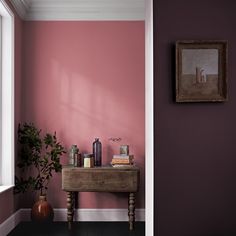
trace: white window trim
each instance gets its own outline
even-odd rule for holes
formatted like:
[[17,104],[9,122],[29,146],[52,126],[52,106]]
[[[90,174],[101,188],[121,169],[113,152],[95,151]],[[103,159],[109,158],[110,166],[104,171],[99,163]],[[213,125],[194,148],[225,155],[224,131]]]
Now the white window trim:
[[154,94],[153,87],[154,89],[153,80],[154,76],[153,51],[153,0],[146,0],[145,3],[146,14],[145,23],[145,174],[145,194],[146,192],[145,199],[145,236],[154,236]]
[[1,167],[0,172],[1,178],[0,189],[0,193],[14,186],[14,160],[15,156],[14,149],[14,15],[4,0],[0,0],[0,13],[2,20],[2,43],[1,52],[2,56],[1,61],[1,67],[2,69],[0,74],[1,78],[1,104],[1,130]]

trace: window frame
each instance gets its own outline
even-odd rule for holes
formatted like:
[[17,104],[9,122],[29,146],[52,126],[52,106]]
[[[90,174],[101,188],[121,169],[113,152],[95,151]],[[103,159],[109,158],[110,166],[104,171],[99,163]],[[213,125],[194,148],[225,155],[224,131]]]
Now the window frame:
[[1,29],[1,55],[0,62],[1,66],[0,75],[1,86],[0,91],[0,95],[1,99],[0,104],[1,108],[0,117],[0,160],[1,158],[0,165],[1,163],[0,170],[0,193],[14,186],[14,161],[15,157],[14,138],[14,77],[14,15],[11,10],[8,6],[5,0],[0,0]]

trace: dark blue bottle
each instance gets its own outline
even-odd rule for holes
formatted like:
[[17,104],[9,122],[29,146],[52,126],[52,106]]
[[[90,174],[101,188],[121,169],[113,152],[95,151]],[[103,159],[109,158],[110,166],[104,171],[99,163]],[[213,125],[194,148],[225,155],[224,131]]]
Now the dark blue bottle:
[[95,138],[95,141],[93,143],[93,149],[94,161],[94,165],[97,166],[101,166],[102,164],[102,145],[100,141],[99,142],[99,138]]

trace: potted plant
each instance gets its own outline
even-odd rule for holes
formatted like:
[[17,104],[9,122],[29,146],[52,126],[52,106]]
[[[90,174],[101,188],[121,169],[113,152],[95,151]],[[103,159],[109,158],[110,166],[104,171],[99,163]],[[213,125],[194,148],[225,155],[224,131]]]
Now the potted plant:
[[53,175],[53,172],[61,172],[62,167],[60,163],[60,157],[65,153],[65,148],[57,141],[56,132],[54,134],[46,133],[42,138],[41,134],[41,130],[37,129],[33,123],[24,123],[23,125],[19,124],[18,131],[19,153],[19,161],[17,165],[21,170],[21,177],[16,176],[15,180],[15,184],[14,193],[24,193],[29,190],[36,191],[40,191],[39,201],[35,203],[32,209],[31,214],[32,220],[41,221],[49,221],[53,219],[53,210],[50,204],[46,200],[46,195],[48,187],[49,182]]

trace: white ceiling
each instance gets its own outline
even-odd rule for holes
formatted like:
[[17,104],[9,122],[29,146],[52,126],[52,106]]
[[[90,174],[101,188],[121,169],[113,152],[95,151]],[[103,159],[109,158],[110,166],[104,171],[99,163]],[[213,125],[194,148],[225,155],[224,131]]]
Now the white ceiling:
[[10,1],[22,19],[27,20],[145,20],[145,0],[10,0]]

